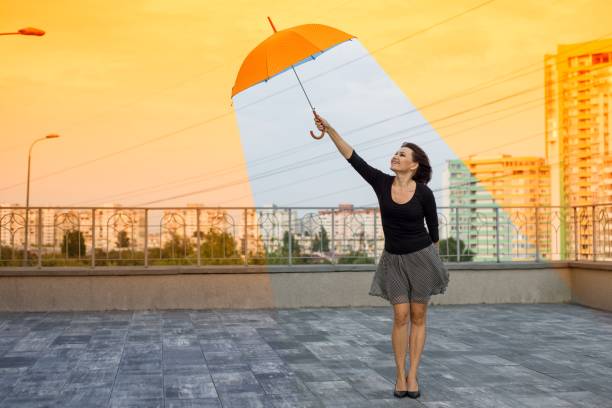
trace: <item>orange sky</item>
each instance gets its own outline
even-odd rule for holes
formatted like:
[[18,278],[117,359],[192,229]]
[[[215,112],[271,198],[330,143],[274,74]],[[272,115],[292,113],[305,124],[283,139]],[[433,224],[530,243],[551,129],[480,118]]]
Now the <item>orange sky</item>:
[[[132,205],[223,182],[223,177],[202,181],[195,178],[180,186],[171,185],[130,195],[118,194],[200,175],[236,165],[243,170],[225,177],[229,180],[247,176],[239,135],[229,96],[239,65],[248,52],[271,32],[265,17],[270,14],[279,28],[308,23],[324,23],[355,35],[368,50],[375,51],[482,2],[461,0],[443,1],[280,1],[79,1],[0,1],[0,31],[12,31],[29,25],[47,30],[45,37],[0,36],[2,67],[0,74],[0,202],[25,204],[25,184],[28,146],[33,140],[49,133],[61,133],[61,139],[38,142],[33,152],[31,205],[69,205],[117,202]],[[541,64],[545,53],[555,53],[557,44],[587,41],[611,34],[612,2],[566,0],[545,2],[498,0],[479,9],[374,53],[374,57],[415,105],[422,106],[530,64]],[[544,155],[543,136],[502,148],[493,149],[506,142],[543,131],[543,107],[445,140],[460,158],[493,147],[489,153]],[[428,120],[438,118],[542,83],[542,70],[533,74],[421,111]],[[183,205],[190,201],[214,206],[228,196],[241,196],[248,184],[216,192],[164,202],[157,205]],[[544,96],[542,89],[491,108],[495,110]],[[125,149],[130,150],[36,181],[38,177]],[[453,132],[451,127],[439,130],[442,137]],[[247,197],[240,205],[252,205],[252,200]],[[155,139],[159,140],[129,149]]]

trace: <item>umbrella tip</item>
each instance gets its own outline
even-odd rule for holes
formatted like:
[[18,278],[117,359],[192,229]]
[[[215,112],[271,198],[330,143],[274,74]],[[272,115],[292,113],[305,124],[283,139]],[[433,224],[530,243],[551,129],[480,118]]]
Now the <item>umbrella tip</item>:
[[277,31],[270,17],[268,16],[267,18],[274,32],[276,33]]

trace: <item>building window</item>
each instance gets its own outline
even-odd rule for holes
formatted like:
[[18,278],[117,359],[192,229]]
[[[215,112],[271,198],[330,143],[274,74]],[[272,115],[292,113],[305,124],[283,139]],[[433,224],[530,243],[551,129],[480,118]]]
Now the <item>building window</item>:
[[610,53],[599,53],[597,54],[593,54],[592,57],[592,65],[606,63],[610,62],[611,58],[610,57]]

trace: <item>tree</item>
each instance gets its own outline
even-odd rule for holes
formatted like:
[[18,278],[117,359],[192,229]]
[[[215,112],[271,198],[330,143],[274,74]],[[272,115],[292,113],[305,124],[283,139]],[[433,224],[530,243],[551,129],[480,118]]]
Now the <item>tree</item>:
[[[291,234],[291,254],[292,258],[296,258],[301,256],[301,248],[298,242],[293,234]],[[285,230],[283,237],[283,243],[281,249],[281,257],[289,257],[289,232]]]
[[329,240],[326,229],[321,225],[320,230],[315,236],[312,241],[312,246],[311,250],[314,252],[329,252]]
[[202,240],[200,246],[200,252],[203,258],[234,258],[239,257],[239,255],[236,242],[233,236],[229,233],[216,231],[211,228],[208,232],[203,234],[200,232]]
[[85,240],[82,232],[77,230],[71,230],[65,232],[63,236],[61,248],[61,252],[64,256],[69,257],[77,257],[86,254]]
[[[248,263],[254,265],[259,265],[266,264],[267,259],[266,254],[266,250],[264,246],[257,245],[255,251],[248,251]],[[263,236],[260,234],[258,237],[258,242],[263,242]]]
[[[285,231],[282,239],[282,243],[281,247],[273,251],[267,252],[267,264],[281,264],[285,263],[289,256],[289,235],[288,231]],[[301,248],[294,235],[291,234],[292,239],[291,242],[291,249],[292,263],[303,263],[304,260],[301,257]]]
[[[189,255],[193,253],[193,245],[188,237],[184,237],[179,235],[174,232],[171,232],[171,239],[164,244],[162,250],[162,258],[177,258],[179,255],[184,257]],[[181,253],[178,249],[182,249]]]
[[[0,245],[0,260],[3,261],[11,260],[16,258],[15,255],[16,253],[20,254],[20,257],[23,258],[25,251],[21,250],[16,250],[14,246],[10,246]],[[1,266],[8,266],[8,264],[6,264],[0,263]],[[32,259],[29,255],[27,259]],[[28,256],[30,252],[28,250]]]
[[128,248],[130,245],[130,240],[125,230],[121,230],[118,234],[117,239],[118,239],[116,243],[117,248]]
[[358,234],[359,238],[359,242],[358,251],[366,253],[365,252],[366,248],[365,247],[365,231],[362,231]]
[[[447,261],[457,261],[457,242],[455,238],[451,237],[444,240],[440,240],[440,244],[439,251],[442,260]],[[462,239],[459,242],[459,262],[471,262],[476,254],[475,252],[467,248],[467,246]]]

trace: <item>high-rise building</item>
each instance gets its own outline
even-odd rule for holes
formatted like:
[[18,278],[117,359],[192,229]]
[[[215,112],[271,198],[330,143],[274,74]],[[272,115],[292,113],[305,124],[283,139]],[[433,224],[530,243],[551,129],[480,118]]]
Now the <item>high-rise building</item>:
[[290,225],[290,218],[289,209],[278,207],[273,203],[257,210],[258,230],[258,237],[263,243],[268,252],[278,252],[282,246],[284,234],[290,230],[295,239],[296,230],[299,231],[296,227],[296,214],[292,213],[291,226]]
[[[550,166],[552,184],[551,205],[563,207],[612,203],[611,174],[610,167],[612,153],[610,143],[611,126],[609,114],[612,103],[612,38],[576,44],[559,45],[555,55],[545,55],[546,137],[546,158]],[[577,258],[588,257],[593,254],[596,230],[593,229],[593,218],[610,217],[609,209],[593,207],[595,211],[580,209],[577,217],[590,220],[579,224],[572,221],[575,214],[561,210],[560,218],[562,222],[559,231],[559,241],[566,244],[561,246],[562,258],[567,257],[567,251],[577,248]],[[599,240],[598,248],[607,244]]]
[[[125,207],[117,203],[105,203],[103,207],[87,210],[70,211],[70,213],[78,214],[82,228],[80,228],[83,234],[88,247],[91,246],[92,234],[95,233],[95,247],[108,251],[121,249],[120,245],[128,245],[123,248],[138,251],[144,250],[145,231],[144,224],[144,211]],[[92,212],[95,212],[95,218],[93,223],[95,226],[95,232],[91,232],[92,216]],[[124,238],[126,242],[119,242],[120,234],[125,234]]]
[[[31,208],[29,214],[28,243],[30,252],[40,251],[44,253],[57,252],[61,249],[64,238],[69,232],[80,231],[78,237],[82,239],[86,249],[82,256],[90,253],[95,239],[95,247],[107,251],[118,249],[118,239],[121,232],[126,233],[122,244],[126,244],[128,249],[139,250],[144,249],[144,221],[142,211],[123,207],[119,204],[109,204],[108,206],[90,209],[53,207],[45,208]],[[23,249],[25,242],[25,209],[17,204],[0,204],[0,244],[17,249]]]
[[[0,244],[9,247],[17,249],[22,249],[25,244],[25,209],[19,204],[0,203]],[[28,221],[29,225],[28,232],[29,250],[38,247],[39,243],[46,248],[53,245],[54,236],[55,210],[34,208],[29,211]],[[42,227],[40,233],[40,238],[38,228],[40,222]]]
[[354,208],[352,204],[339,204],[338,209],[330,210],[320,210],[319,215],[322,225],[324,225],[330,240],[330,246],[333,242],[333,251],[337,254],[341,255],[353,252],[365,253],[368,256],[375,256],[382,251],[384,244],[384,237],[379,210],[375,208]]
[[[549,205],[549,172],[543,158],[533,157],[513,157],[507,154],[477,158],[472,156],[464,160],[448,160],[445,172],[449,178],[444,184],[449,189],[444,201],[443,219],[440,221],[442,232],[440,237],[457,239],[465,245],[464,252],[469,249],[474,256],[472,261],[496,261],[499,253],[499,261],[532,260],[534,255],[537,239],[540,258],[550,257],[549,233],[548,228],[542,221],[546,215],[542,213],[536,214],[541,208]],[[456,254],[444,254],[451,261],[456,260]]]
[[[172,208],[164,209],[158,226],[159,240],[161,247],[171,243],[175,237],[183,237],[187,240],[178,242],[190,242],[196,249],[198,232],[199,230],[201,246],[210,233],[219,236],[221,240],[232,239],[234,243],[233,251],[242,257],[245,253],[258,254],[263,253],[263,242],[259,232],[259,225],[255,209],[249,208],[241,209],[209,208],[197,203],[188,203],[185,208]],[[210,253],[206,252],[202,255],[212,258],[226,258],[234,256],[223,253]],[[222,245],[224,251],[229,248]],[[214,250],[210,246],[207,250]]]

